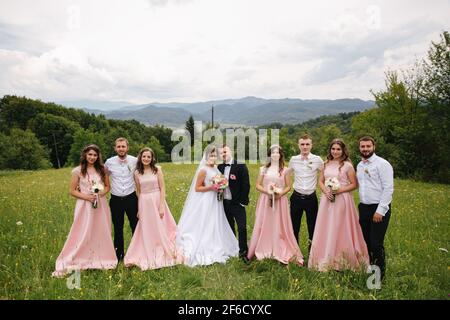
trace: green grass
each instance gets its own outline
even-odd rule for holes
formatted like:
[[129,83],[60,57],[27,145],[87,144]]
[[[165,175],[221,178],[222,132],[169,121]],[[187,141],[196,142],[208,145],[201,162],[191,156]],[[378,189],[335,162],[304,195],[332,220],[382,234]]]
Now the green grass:
[[[237,258],[230,259],[227,264],[192,268],[181,266],[143,272],[136,268],[124,268],[123,263],[114,271],[85,271],[81,273],[81,289],[68,290],[65,279],[50,278],[57,257],[64,243],[72,222],[75,200],[68,195],[70,168],[66,169],[31,172],[0,172],[0,299],[447,299],[450,292],[450,266],[448,253],[438,248],[450,249],[449,224],[450,203],[447,185],[423,183],[406,180],[396,180],[392,215],[385,243],[387,254],[387,274],[381,290],[369,290],[366,286],[367,274],[344,272],[319,273],[294,265],[285,266],[275,261],[256,261],[247,266]],[[176,220],[178,220],[196,165],[185,165],[163,164],[167,188],[169,206]],[[257,171],[257,165],[250,165],[251,184],[251,202],[247,209],[249,238],[252,231],[257,193],[254,187]],[[306,235],[306,222],[304,217],[301,232],[301,247],[303,254],[307,252]],[[130,230],[126,223],[125,230],[126,246],[130,240]],[[18,220],[24,224],[17,225]]]

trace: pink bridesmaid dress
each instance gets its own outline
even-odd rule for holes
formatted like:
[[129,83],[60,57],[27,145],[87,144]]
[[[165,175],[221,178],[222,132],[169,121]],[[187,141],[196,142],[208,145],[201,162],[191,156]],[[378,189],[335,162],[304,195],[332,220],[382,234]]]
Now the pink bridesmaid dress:
[[[74,212],[74,220],[67,239],[61,252],[56,261],[56,268],[52,275],[55,277],[61,277],[75,270],[94,269],[114,269],[118,263],[111,235],[111,220],[110,210],[105,197],[99,197],[98,207],[93,209],[91,201],[77,199]],[[80,192],[86,194],[91,194],[90,189],[93,181],[101,182],[101,176],[94,170],[89,170],[84,178],[81,173],[81,167],[77,167],[71,172],[79,177],[79,184]]]
[[[256,205],[255,222],[252,236],[249,247],[248,258],[251,259],[255,256],[259,261],[266,258],[275,259],[284,264],[291,262],[303,265],[303,257],[294,235],[290,214],[287,196],[285,195],[279,199],[274,201],[274,205],[270,207],[270,196],[264,193],[261,193]],[[272,182],[278,187],[285,188],[285,175],[286,169],[283,169],[282,174],[267,174],[263,168],[260,173],[264,175],[263,181],[263,185],[266,190]]]
[[[320,271],[349,269],[354,271],[363,270],[369,263],[367,247],[360,227],[358,215],[355,206],[354,200],[351,192],[347,192],[336,195],[335,202],[329,201],[323,193],[321,196],[317,219],[308,263],[308,267]],[[339,171],[339,164],[335,162],[331,162],[326,164],[324,173],[325,179],[332,177],[337,177],[341,186],[349,185],[348,171],[352,166],[350,162],[345,162]]]
[[183,258],[175,244],[177,228],[175,221],[166,202],[164,205],[164,215],[161,220],[159,213],[160,199],[160,190],[157,175],[152,173],[147,173],[140,175],[136,170],[135,174],[139,183],[140,191],[138,202],[138,208],[139,220],[128,250],[124,258],[124,262],[127,267],[134,265],[138,266],[142,270],[155,269],[172,266],[183,263]]

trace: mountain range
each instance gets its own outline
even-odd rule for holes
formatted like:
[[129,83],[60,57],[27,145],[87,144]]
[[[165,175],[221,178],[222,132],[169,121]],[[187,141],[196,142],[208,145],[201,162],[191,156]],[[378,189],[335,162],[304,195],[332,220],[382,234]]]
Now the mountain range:
[[362,111],[374,107],[374,101],[357,99],[339,99],[335,100],[315,99],[304,100],[287,98],[283,99],[266,99],[255,97],[246,97],[239,99],[231,99],[189,103],[152,103],[137,105],[132,105],[125,102],[107,102],[85,100],[75,101],[61,101],[57,103],[70,107],[81,108],[88,112],[96,114],[104,114],[106,118],[126,120],[134,119],[148,125],[162,125],[173,128],[183,127],[188,118],[192,115],[194,119],[206,122],[211,122],[211,109],[214,105],[214,122],[219,123],[223,126],[255,126],[277,122],[284,124],[300,123],[324,115],[328,115],[346,112]]

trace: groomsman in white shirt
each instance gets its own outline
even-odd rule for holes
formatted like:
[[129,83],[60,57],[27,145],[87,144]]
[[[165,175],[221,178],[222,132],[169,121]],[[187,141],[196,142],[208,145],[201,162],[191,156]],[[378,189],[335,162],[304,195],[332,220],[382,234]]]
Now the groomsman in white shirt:
[[105,165],[111,179],[111,195],[110,204],[113,226],[114,224],[114,244],[118,261],[122,260],[124,256],[124,239],[123,235],[124,217],[126,212],[132,232],[134,233],[138,220],[138,202],[135,190],[134,173],[137,161],[136,157],[127,154],[129,146],[127,139],[122,137],[115,140],[115,150],[117,155],[106,160]]
[[371,265],[377,265],[380,269],[382,279],[385,274],[385,257],[384,240],[391,214],[391,202],[394,189],[393,174],[393,168],[389,162],[375,154],[375,141],[373,137],[365,136],[359,140],[359,149],[362,160],[357,166],[357,177],[359,185],[359,194],[360,202],[358,207],[360,216],[359,220],[368,249]]
[[306,212],[306,217],[308,229],[309,242],[308,247],[310,249],[315,227],[318,209],[318,202],[316,192],[318,173],[323,169],[324,163],[320,156],[315,155],[311,153],[312,145],[312,138],[307,134],[300,137],[298,141],[298,145],[300,150],[300,154],[291,158],[289,164],[289,171],[294,172],[295,177],[294,182],[294,190],[290,198],[290,211],[294,234],[298,243],[302,216],[304,211]]

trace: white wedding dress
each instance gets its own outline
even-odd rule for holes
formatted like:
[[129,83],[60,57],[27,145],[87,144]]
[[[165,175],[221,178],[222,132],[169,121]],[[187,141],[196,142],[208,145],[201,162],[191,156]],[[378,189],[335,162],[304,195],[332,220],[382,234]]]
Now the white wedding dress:
[[212,184],[211,180],[215,175],[220,174],[219,170],[215,167],[210,167],[206,165],[205,156],[199,166],[192,182],[190,191],[186,200],[178,226],[177,239],[177,244],[182,250],[185,260],[185,264],[192,267],[199,265],[209,265],[217,262],[224,263],[231,257],[238,256],[239,250],[238,242],[226,218],[222,201],[217,201],[217,194],[215,191],[201,192],[195,192],[195,186],[198,174],[202,170],[206,170],[205,185],[207,186]]

